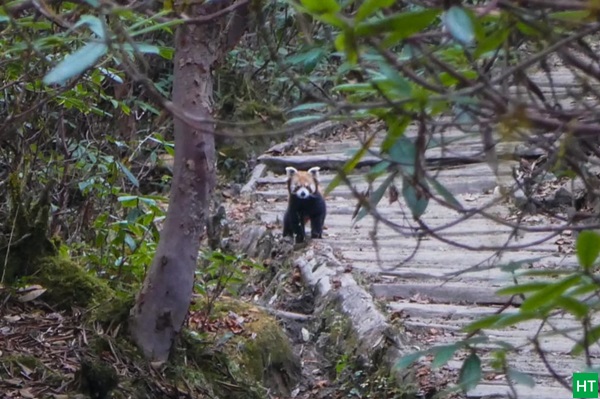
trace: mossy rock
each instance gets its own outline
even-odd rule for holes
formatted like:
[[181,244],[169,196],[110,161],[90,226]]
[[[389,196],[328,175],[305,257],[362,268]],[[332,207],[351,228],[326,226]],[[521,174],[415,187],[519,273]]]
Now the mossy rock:
[[[111,298],[110,302],[95,308],[92,313],[92,319],[104,325],[117,325],[121,324],[127,326],[129,320],[130,312],[134,305],[136,300],[136,294],[141,287],[134,286],[128,288],[128,291],[115,291],[114,295]],[[127,330],[125,327],[122,332]]]
[[[0,224],[0,241],[0,258],[7,260],[0,268],[0,272],[3,277],[3,282],[10,284],[25,276],[35,273],[38,259],[48,256],[54,256],[58,253],[57,248],[57,241],[48,237],[48,223],[50,212],[50,198],[51,182],[35,199],[32,192],[27,192],[22,185],[22,181],[17,173],[12,173],[9,177],[8,182],[9,212],[8,219],[11,223]],[[10,237],[15,239],[9,242],[2,240],[2,237]]]
[[299,361],[293,351],[288,338],[274,317],[248,303],[236,300],[228,299],[218,303],[216,307],[216,314],[227,315],[230,311],[237,314],[246,313],[251,315],[244,324],[244,334],[234,336],[225,347],[229,355],[239,363],[241,371],[247,374],[256,380],[261,382],[268,388],[281,394],[288,394],[297,382],[301,371]]
[[115,295],[113,290],[109,287],[105,281],[94,275],[88,272],[71,260],[54,256],[50,257],[41,258],[36,266],[37,272],[27,278],[28,282],[39,284],[48,290],[43,295],[44,300],[60,309],[67,309],[73,306],[88,308],[105,303],[114,299]]
[[111,391],[118,387],[119,379],[115,369],[105,362],[95,359],[84,358],[81,363],[81,367],[77,374],[77,379],[80,391],[95,399],[105,399],[110,397]]
[[301,370],[299,359],[295,355],[287,337],[275,319],[265,312],[249,304],[234,299],[224,299],[215,304],[213,315],[215,319],[223,319],[232,312],[238,315],[246,314],[242,334],[233,334],[227,330],[217,333],[217,345],[219,352],[213,349],[214,344],[208,345],[203,341],[193,338],[196,334],[190,330],[184,335],[186,354],[195,359],[209,381],[224,380],[221,378],[213,378],[222,370],[234,378],[238,387],[245,386],[245,391],[228,389],[233,385],[224,386],[212,385],[219,397],[247,399],[254,398],[262,398],[267,396],[264,388],[268,388],[272,394],[288,397],[300,378]]

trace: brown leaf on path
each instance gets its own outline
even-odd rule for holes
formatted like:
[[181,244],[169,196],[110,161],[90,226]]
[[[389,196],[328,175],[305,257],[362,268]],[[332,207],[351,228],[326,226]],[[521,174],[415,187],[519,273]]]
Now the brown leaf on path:
[[28,388],[24,388],[26,389],[21,389],[20,388],[19,393],[23,398],[28,399],[35,399],[37,396],[31,392],[32,391]]
[[388,192],[389,204],[391,204],[398,201],[399,199],[399,193],[397,187],[393,184],[389,186]]
[[328,387],[329,381],[324,379],[323,379],[321,380],[320,380],[315,383],[315,387],[318,389],[321,389],[326,387],[327,385]]

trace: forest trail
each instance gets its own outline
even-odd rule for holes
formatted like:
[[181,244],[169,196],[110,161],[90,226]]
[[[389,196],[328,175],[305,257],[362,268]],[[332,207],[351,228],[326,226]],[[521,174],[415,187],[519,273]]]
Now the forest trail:
[[[498,223],[477,214],[467,218],[431,200],[422,220],[443,239],[453,244],[429,237],[419,242],[407,233],[416,226],[401,196],[399,202],[389,204],[386,193],[378,208],[381,216],[397,224],[404,234],[380,223],[376,228],[370,215],[353,225],[352,217],[356,204],[348,187],[340,185],[327,197],[328,211],[324,239],[308,244],[314,246],[328,244],[342,263],[352,270],[357,281],[377,299],[382,300],[389,320],[400,324],[420,349],[451,343],[464,336],[460,328],[479,317],[499,311],[508,298],[494,295],[499,288],[512,284],[512,274],[501,269],[501,265],[533,259],[522,267],[540,269],[576,266],[576,258],[572,251],[573,237],[568,233],[562,236],[551,236],[547,233],[516,231],[505,222],[517,223],[516,207],[505,201],[499,201],[493,190],[499,182],[511,180],[511,167],[519,161],[501,161],[498,179],[486,162],[479,136],[450,131],[443,137],[455,140],[442,151],[434,147],[426,153],[428,166],[446,165],[432,172],[466,209],[487,207],[488,213],[498,218]],[[519,349],[509,359],[510,365],[531,375],[536,383],[534,388],[519,384],[513,386],[520,399],[569,398],[572,393],[552,378],[553,371],[570,383],[572,373],[586,368],[582,358],[570,356],[570,351],[577,336],[566,337],[552,332],[575,326],[575,320],[560,314],[540,330],[539,337],[540,347],[546,351],[546,360],[555,370],[549,371],[529,340],[538,330],[539,322],[524,322],[517,328],[484,331],[493,340],[501,340]],[[262,161],[270,167],[258,181],[255,193],[257,210],[263,222],[280,226],[287,199],[284,175],[280,167],[289,164],[304,168],[326,158],[333,160],[333,166],[343,163],[360,144],[356,137],[343,134],[322,139],[309,140],[302,154],[262,156]],[[466,395],[471,398],[490,397],[507,397],[512,390],[505,378],[484,367],[483,381]],[[445,367],[428,376],[431,384],[440,384],[457,376],[466,352],[459,352]],[[522,226],[539,226],[549,222],[542,215],[530,215],[519,221]],[[349,177],[359,191],[367,189],[366,181],[359,171]],[[519,153],[524,156],[532,151],[507,145],[498,150],[500,154]],[[322,186],[326,187],[336,174],[333,170],[322,170]],[[483,344],[483,358],[491,358],[495,344]],[[559,70],[555,79],[569,79],[567,73]],[[375,230],[379,254],[374,247],[372,236]],[[507,247],[501,253],[487,247]],[[372,187],[377,188],[383,179],[378,179]],[[414,135],[416,131],[408,129],[407,135]],[[506,312],[516,312],[517,308],[511,307]]]

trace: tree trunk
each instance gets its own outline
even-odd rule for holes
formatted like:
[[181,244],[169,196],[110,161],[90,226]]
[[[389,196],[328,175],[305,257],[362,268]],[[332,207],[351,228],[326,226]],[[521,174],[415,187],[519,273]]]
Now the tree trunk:
[[[205,229],[211,194],[215,180],[214,125],[206,124],[202,130],[190,126],[182,120],[176,118],[174,122],[175,148],[175,157],[169,207],[157,250],[143,286],[138,296],[130,318],[130,331],[134,340],[149,360],[161,363],[167,360],[174,341],[183,325],[191,300],[201,234]],[[225,30],[227,18],[196,25],[183,25],[176,31],[176,48],[174,60],[173,103],[190,114],[203,118],[212,117],[212,98],[213,84],[211,70],[213,65],[224,53],[230,42],[231,32]],[[190,17],[203,16],[216,12],[215,5],[191,6]]]

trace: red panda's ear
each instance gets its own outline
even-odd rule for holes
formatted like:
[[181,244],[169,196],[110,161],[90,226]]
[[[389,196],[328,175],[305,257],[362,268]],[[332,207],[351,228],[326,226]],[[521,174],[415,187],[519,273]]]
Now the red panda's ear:
[[286,167],[285,170],[286,170],[287,178],[289,179],[299,171],[293,167]]
[[313,167],[308,170],[308,171],[317,181],[319,178],[319,173],[320,167],[316,166],[318,167]]

